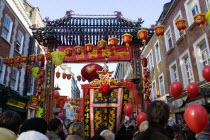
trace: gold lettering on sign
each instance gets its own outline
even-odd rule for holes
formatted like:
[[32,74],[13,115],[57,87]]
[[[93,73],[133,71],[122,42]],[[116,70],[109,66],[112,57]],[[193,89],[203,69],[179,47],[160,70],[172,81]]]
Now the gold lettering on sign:
[[98,56],[97,51],[98,50],[94,50],[90,53],[88,53],[88,57],[90,58],[93,57],[97,57]]
[[111,54],[110,49],[104,49],[106,50],[102,50],[102,57],[106,57],[105,56],[111,57]]
[[84,58],[84,51],[83,49],[80,55],[76,55],[76,58]]
[[129,55],[129,52],[114,52],[115,55],[119,55],[121,57],[119,58],[124,58],[126,56],[124,55]]

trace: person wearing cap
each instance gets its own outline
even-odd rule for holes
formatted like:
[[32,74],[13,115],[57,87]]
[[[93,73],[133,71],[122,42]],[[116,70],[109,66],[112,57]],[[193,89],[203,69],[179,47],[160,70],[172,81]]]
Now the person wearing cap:
[[63,132],[66,137],[68,134],[68,132],[65,126],[65,125],[62,124],[64,124],[65,116],[63,113],[59,113],[57,117],[60,121],[61,120],[62,125],[63,125]]

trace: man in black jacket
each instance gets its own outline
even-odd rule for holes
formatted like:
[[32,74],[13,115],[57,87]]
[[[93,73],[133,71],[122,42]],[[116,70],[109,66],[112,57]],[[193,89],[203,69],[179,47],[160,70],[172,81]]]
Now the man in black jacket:
[[165,129],[167,126],[170,110],[169,112],[169,107],[166,103],[162,101],[156,100],[157,101],[153,101],[149,106],[147,110],[147,121],[149,122],[149,126],[148,129],[143,132],[139,133],[135,136],[135,140],[171,140],[171,139],[168,134],[166,130]]

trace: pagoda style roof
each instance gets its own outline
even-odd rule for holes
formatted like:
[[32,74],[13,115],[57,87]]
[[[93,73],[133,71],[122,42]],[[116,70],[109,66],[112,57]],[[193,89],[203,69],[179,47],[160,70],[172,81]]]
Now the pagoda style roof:
[[[143,22],[140,18],[138,21],[131,21],[121,17],[121,16],[117,15],[113,16],[105,15],[107,16],[100,16],[94,15],[96,16],[68,16],[58,20],[49,21],[48,18],[45,22],[46,27],[37,28],[36,26],[32,26],[31,28],[34,36],[37,41],[38,41],[40,45],[42,45],[46,46],[49,41],[53,39],[54,40],[55,40],[57,45],[84,45],[87,43],[91,43],[95,46],[99,40],[104,40],[108,41],[109,37],[114,37],[118,38],[119,42],[119,46],[123,44],[122,37],[123,34],[127,33],[132,35],[133,39],[137,39],[137,32],[142,28],[141,26]],[[149,37],[150,39],[153,34],[154,30],[150,28],[143,28],[145,29],[149,31]]]

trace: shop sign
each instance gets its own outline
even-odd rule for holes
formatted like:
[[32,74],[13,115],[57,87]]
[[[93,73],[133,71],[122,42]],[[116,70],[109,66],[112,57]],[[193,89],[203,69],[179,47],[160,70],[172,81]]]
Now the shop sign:
[[204,97],[203,99],[197,100],[186,104],[186,106],[188,106],[192,104],[196,104],[205,105],[205,102]]
[[37,98],[36,96],[30,96],[30,102],[36,102]]
[[19,101],[17,101],[13,99],[8,99],[7,103],[5,104],[19,108],[24,109],[26,105],[27,104]]

